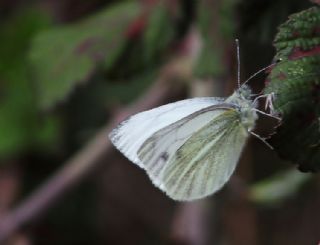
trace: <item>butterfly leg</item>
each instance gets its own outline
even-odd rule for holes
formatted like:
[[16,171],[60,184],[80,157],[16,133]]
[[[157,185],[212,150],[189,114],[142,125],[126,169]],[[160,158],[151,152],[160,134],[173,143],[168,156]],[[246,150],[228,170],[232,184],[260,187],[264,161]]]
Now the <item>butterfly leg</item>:
[[269,114],[257,109],[252,109],[263,115],[268,116],[272,118],[276,119],[280,121],[282,119],[279,117],[275,116],[271,114]]
[[259,135],[251,131],[249,131],[249,133],[260,140],[264,143],[272,150],[274,149],[266,140]]

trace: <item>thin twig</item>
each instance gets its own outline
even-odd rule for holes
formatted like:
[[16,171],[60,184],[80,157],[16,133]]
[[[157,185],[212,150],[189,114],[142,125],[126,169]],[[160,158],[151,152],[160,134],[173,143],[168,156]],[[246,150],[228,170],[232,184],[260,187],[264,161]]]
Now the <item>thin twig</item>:
[[181,50],[177,50],[171,61],[164,66],[161,70],[158,78],[148,91],[135,103],[121,111],[115,116],[111,123],[107,125],[81,150],[63,165],[63,167],[24,201],[0,220],[0,243],[6,240],[9,236],[23,225],[42,214],[58,200],[69,189],[77,184],[82,180],[96,167],[98,163],[107,158],[108,154],[113,148],[108,138],[108,134],[114,127],[118,123],[130,115],[159,105],[180,93],[187,84],[185,81],[191,79],[193,66],[198,56],[199,50],[198,40],[199,35],[195,29],[191,29],[183,41],[185,48]]
[[105,159],[112,148],[111,144],[107,137],[114,125],[128,116],[138,112],[144,110],[157,106],[165,101],[170,97],[178,93],[177,84],[172,81],[166,81],[160,80],[153,85],[138,101],[117,114],[112,122],[106,126],[82,149],[63,165],[63,167],[38,189],[28,197],[28,198],[0,220],[0,243],[6,240],[9,236],[23,225],[41,214],[54,204],[54,202],[73,186],[74,186],[90,173],[102,159]]

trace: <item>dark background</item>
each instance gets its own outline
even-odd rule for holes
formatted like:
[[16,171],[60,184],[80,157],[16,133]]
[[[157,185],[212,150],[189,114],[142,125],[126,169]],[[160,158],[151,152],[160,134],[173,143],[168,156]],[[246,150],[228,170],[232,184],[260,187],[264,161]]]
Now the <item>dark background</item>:
[[[273,61],[274,51],[272,44],[278,26],[286,20],[290,14],[304,10],[312,5],[309,1],[226,0],[210,1],[175,0],[171,1],[146,0],[134,1],[111,1],[51,0],[37,1],[1,0],[0,5],[0,238],[3,244],[69,245],[78,244],[316,244],[320,242],[320,207],[319,177],[298,172],[291,163],[282,161],[274,152],[255,138],[251,138],[229,183],[218,193],[201,201],[186,203],[174,202],[153,185],[143,170],[128,161],[110,145],[106,134],[115,124],[131,114],[158,105],[192,96],[229,96],[236,87],[236,56],[234,38],[240,38],[242,80]],[[265,137],[273,132],[273,119],[261,117],[256,132]],[[265,74],[253,78],[249,85],[258,93],[263,89]],[[27,199],[35,193],[34,199]],[[39,187],[46,188],[39,192]]]

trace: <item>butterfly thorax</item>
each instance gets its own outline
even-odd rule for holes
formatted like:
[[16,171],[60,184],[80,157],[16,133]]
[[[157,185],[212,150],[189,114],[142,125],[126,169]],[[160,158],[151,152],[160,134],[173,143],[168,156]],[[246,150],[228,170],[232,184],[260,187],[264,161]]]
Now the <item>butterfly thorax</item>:
[[259,117],[254,109],[257,107],[257,104],[252,101],[251,97],[252,93],[250,88],[248,86],[244,85],[237,90],[229,97],[226,100],[226,102],[231,104],[235,106],[235,108],[239,111],[239,115],[241,123],[245,128],[247,131],[251,131],[254,128],[256,119]]

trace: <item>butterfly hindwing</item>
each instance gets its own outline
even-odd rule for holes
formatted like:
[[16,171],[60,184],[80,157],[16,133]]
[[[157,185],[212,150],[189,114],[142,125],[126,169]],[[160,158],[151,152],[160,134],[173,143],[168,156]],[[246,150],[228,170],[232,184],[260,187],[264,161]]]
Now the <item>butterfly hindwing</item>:
[[248,136],[248,133],[239,120],[239,113],[235,110],[229,110],[224,112],[212,120],[206,125],[192,135],[175,153],[168,163],[161,176],[162,189],[172,198],[176,200],[192,200],[207,196],[218,190],[227,182],[234,170],[244,145]]
[[[174,179],[179,180],[184,175],[184,171],[187,171],[185,167],[190,163],[196,166],[193,162],[194,158],[197,158],[199,153],[210,156],[209,152],[203,152],[202,150],[212,146],[215,142],[223,144],[222,138],[229,133],[232,128],[239,124],[239,116],[237,111],[231,104],[219,104],[200,110],[158,131],[148,139],[147,139],[138,152],[138,156],[140,160],[144,165],[147,172],[154,184],[170,195],[171,191],[178,186],[172,180],[170,176],[174,176]],[[235,164],[239,156],[234,154]],[[181,199],[173,195],[170,196],[175,199]],[[243,135],[243,126],[240,131]],[[233,144],[229,146],[233,149]]]

